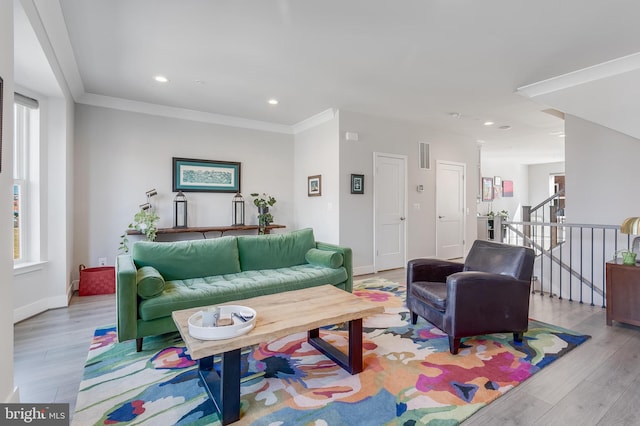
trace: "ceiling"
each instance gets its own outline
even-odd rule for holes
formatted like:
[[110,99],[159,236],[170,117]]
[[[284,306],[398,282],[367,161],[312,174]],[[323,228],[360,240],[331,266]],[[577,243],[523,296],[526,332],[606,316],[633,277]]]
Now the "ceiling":
[[[564,160],[563,119],[543,111],[552,108],[640,137],[640,126],[632,119],[639,113],[640,62],[598,74],[599,65],[640,52],[640,2],[629,0],[543,0],[532,2],[521,0],[366,0],[185,0],[22,0],[28,15],[40,19],[53,54],[77,103],[162,107],[167,111],[194,111],[215,118],[236,119],[238,123],[259,124],[268,129],[293,133],[299,123],[328,109],[341,109],[421,123],[438,131],[455,133],[483,142],[484,153],[526,164]],[[16,22],[16,83],[31,88],[45,82],[28,70],[37,66]],[[590,67],[591,77],[567,79],[565,75]],[[170,80],[162,85],[152,78],[159,74]],[[279,105],[268,105],[269,98],[278,98]],[[549,78],[558,84],[547,87]]]

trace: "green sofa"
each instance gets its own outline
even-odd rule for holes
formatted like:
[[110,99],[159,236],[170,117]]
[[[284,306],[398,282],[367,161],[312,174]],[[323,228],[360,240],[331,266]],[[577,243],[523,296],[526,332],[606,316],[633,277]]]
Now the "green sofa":
[[312,229],[303,229],[283,234],[230,236],[204,240],[169,242],[156,242],[138,241],[133,244],[130,254],[119,255],[116,260],[117,294],[117,330],[119,342],[137,338],[137,351],[141,350],[143,337],[161,334],[177,330],[171,315],[173,311],[202,306],[212,305],[264,295],[327,284],[331,284],[351,293],[353,281],[351,249],[315,241]]

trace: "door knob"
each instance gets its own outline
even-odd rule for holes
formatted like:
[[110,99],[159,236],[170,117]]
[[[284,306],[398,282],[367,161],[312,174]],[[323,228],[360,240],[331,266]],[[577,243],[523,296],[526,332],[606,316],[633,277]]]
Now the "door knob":
[[444,216],[438,216],[439,220],[440,219],[444,218]]
[[405,217],[400,217],[400,220],[403,221],[405,220]]

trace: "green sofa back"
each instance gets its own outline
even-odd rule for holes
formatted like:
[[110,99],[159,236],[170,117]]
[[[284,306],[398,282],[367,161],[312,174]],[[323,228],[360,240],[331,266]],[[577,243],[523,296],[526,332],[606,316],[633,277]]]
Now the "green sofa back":
[[229,236],[212,239],[169,242],[159,242],[137,241],[132,245],[132,256],[136,267],[151,266],[157,269],[165,280],[171,280],[195,278],[236,273],[241,272],[236,237]]
[[307,228],[283,234],[253,235],[245,235],[237,237],[237,241],[240,258],[241,271],[283,268],[307,263],[305,257],[308,250],[315,247],[315,240],[312,228]]

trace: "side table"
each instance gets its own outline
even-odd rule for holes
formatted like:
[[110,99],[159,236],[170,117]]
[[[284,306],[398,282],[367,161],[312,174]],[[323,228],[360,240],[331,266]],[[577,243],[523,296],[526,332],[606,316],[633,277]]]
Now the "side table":
[[625,265],[618,261],[606,262],[606,324],[611,326],[613,320],[637,326],[640,326],[640,266],[634,265]]

